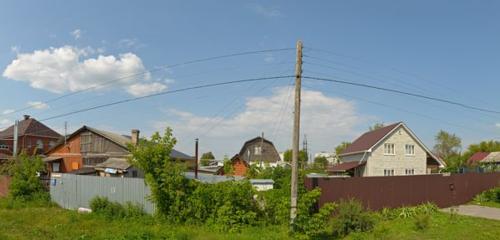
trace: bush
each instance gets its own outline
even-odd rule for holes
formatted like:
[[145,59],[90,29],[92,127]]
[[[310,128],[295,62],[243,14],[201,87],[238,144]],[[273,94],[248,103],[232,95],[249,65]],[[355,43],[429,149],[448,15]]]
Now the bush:
[[372,229],[375,223],[374,217],[368,210],[364,208],[360,201],[352,199],[346,201],[344,200],[341,201],[338,206],[335,217],[333,218],[332,225],[334,235],[338,237],[342,237],[347,235],[352,232],[363,232],[368,231]]
[[38,157],[33,157],[29,156],[22,152],[15,161],[13,168],[13,175],[11,183],[9,188],[10,196],[15,199],[18,199],[26,201],[37,200],[37,201],[44,200],[50,201],[50,196],[45,190],[43,185],[38,176],[38,174],[44,170],[44,166],[42,160]]
[[430,215],[428,214],[419,214],[414,217],[414,223],[417,230],[424,230],[428,228],[430,224]]
[[474,197],[474,202],[480,203],[487,202],[493,202],[500,203],[500,188],[497,187],[483,192],[479,194]]
[[296,233],[305,235],[310,238],[325,238],[332,234],[331,233],[329,227],[329,220],[332,216],[334,210],[336,206],[335,204],[326,204],[320,209],[316,213],[315,206],[322,192],[318,189],[313,190],[300,195],[297,211],[297,216],[293,225],[293,228]]
[[143,209],[142,206],[128,202],[124,205],[117,202],[113,202],[108,200],[108,198],[104,197],[96,197],[91,200],[90,205],[90,209],[91,207],[93,213],[104,216],[108,218],[112,218],[116,219],[121,218],[132,218],[145,216],[146,214]]

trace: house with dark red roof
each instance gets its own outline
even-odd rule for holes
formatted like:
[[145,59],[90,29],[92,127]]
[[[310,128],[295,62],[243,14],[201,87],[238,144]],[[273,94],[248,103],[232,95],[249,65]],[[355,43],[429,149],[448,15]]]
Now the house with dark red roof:
[[[17,152],[19,153],[23,151],[30,155],[43,153],[55,145],[62,137],[61,135],[47,126],[33,118],[27,115],[25,115],[23,120],[19,121],[18,126],[18,139]],[[12,157],[14,144],[14,125],[13,125],[0,132],[0,160],[5,160]]]
[[480,165],[487,166],[485,165],[496,166],[500,166],[500,152],[475,152],[468,160],[469,165]]
[[334,166],[328,169],[329,173],[333,175],[368,176],[414,175],[436,173],[439,169],[444,167],[445,163],[431,152],[403,122],[398,122],[363,134],[355,140],[338,156],[341,163]]

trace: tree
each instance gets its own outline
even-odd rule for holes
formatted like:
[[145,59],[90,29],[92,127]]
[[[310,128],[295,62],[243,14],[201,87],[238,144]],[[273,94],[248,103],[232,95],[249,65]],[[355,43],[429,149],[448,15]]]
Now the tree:
[[328,161],[326,157],[324,156],[319,156],[314,159],[314,163],[317,167],[325,169],[328,164]]
[[178,164],[170,158],[170,154],[177,141],[173,136],[172,129],[167,128],[162,136],[157,132],[152,135],[151,140],[140,139],[137,146],[129,145],[130,151],[133,154],[129,160],[132,165],[142,170],[145,175],[145,180],[151,191],[151,198],[158,209],[158,213],[162,216],[175,222],[180,222],[184,220],[179,217],[181,210],[185,208],[184,203],[187,202],[189,194],[192,192],[194,188],[189,180],[184,175],[184,167]]
[[212,152],[205,152],[207,153],[203,153],[200,160],[200,164],[203,166],[208,166],[210,162],[210,160],[214,160],[215,158]]
[[375,123],[374,125],[369,127],[369,131],[373,131],[384,127],[385,126],[384,123]]
[[205,152],[207,153],[203,153],[201,157],[201,159],[203,159],[214,160],[215,158],[215,157],[212,152]]
[[228,157],[226,154],[224,157],[223,163],[223,167],[224,175],[232,175],[234,171],[234,166],[233,168],[232,162]]
[[[12,180],[10,186],[10,194],[14,199],[31,200],[35,199],[40,200],[47,200],[50,198],[47,192],[45,192],[43,184],[40,180],[38,176],[39,173],[45,170],[44,165],[40,157],[36,156],[29,156],[23,152],[16,158],[12,170],[13,175]],[[44,199],[36,199],[38,198],[42,198]]]
[[459,152],[461,148],[461,139],[457,136],[455,134],[451,134],[445,131],[441,130],[440,130],[435,137],[436,145],[435,143],[434,150],[435,154],[439,157],[446,161],[448,158],[454,155],[459,155]]
[[335,149],[335,152],[337,156],[343,152],[350,144],[351,146],[351,142],[349,142],[343,141],[345,142],[341,142]]
[[[298,160],[299,166],[303,166],[308,163],[308,158],[307,154],[304,150],[300,150],[299,153]],[[284,152],[284,161],[287,162],[291,162],[292,158],[292,150],[290,149]]]

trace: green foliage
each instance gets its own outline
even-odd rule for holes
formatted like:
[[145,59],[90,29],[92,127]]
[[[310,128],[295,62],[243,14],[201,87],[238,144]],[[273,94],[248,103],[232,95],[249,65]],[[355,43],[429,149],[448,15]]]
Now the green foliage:
[[369,127],[369,131],[373,131],[384,127],[385,126],[384,123],[375,123],[375,124]]
[[215,159],[215,157],[212,152],[205,152],[207,153],[203,153],[201,157],[200,162],[201,166],[208,166],[210,162],[210,161]]
[[162,137],[158,132],[154,133],[150,140],[141,139],[136,146],[130,146],[130,150],[132,154],[130,160],[131,164],[144,171],[145,176],[145,180],[151,189],[151,198],[157,207],[157,212],[160,216],[177,223],[185,221],[181,213],[188,199],[189,195],[194,189],[193,185],[184,175],[184,167],[174,162],[170,157],[171,151],[176,143],[176,139],[173,137],[171,128],[167,128]]
[[201,157],[201,159],[205,159],[214,160],[215,158],[215,157],[212,152],[205,152],[207,153],[203,153]]
[[416,229],[421,231],[426,229],[429,227],[430,223],[430,218],[431,220],[430,214],[419,214],[414,217],[414,221],[415,227]]
[[323,156],[319,156],[314,159],[314,163],[317,168],[324,169],[327,167],[328,163],[328,161],[326,157]]
[[384,220],[392,220],[397,218],[404,219],[416,217],[418,215],[427,215],[435,213],[438,211],[438,207],[435,204],[431,203],[427,203],[416,206],[410,207],[404,207],[393,209],[391,209],[385,208],[380,211],[380,214]]
[[226,157],[225,158],[223,163],[223,167],[224,175],[232,175],[234,172],[234,168],[231,160]]
[[[305,150],[300,150],[299,152],[298,161],[299,167],[301,167],[306,166],[308,161],[308,157],[307,152],[303,151]],[[284,151],[284,161],[290,163],[292,160],[292,151],[291,149]]]
[[352,232],[363,232],[371,230],[375,224],[375,220],[374,215],[370,213],[367,209],[365,209],[360,201],[353,199],[348,200],[341,200],[337,208],[336,214],[332,221],[333,234],[338,237],[342,237],[347,235]]
[[106,197],[94,197],[90,202],[90,208],[92,209],[93,213],[104,216],[110,219],[125,218],[136,218],[146,216],[146,214],[143,209],[142,206],[128,202],[124,205],[117,202],[113,202],[109,201]]
[[16,160],[15,164],[13,168],[13,174],[12,179],[9,190],[10,194],[13,199],[20,199],[28,201],[36,199],[41,200],[49,201],[50,197],[48,193],[45,190],[43,185],[38,176],[40,172],[44,171],[44,165],[40,157],[33,157],[29,156],[24,153],[21,153]]
[[491,152],[500,151],[500,141],[495,141],[492,140],[488,141],[483,141],[478,144],[472,144],[468,146],[467,151],[465,151],[463,155],[465,159],[469,159],[474,153],[479,152]]
[[335,146],[335,151],[337,156],[343,152],[348,146],[352,144],[353,143],[349,142],[343,141],[345,142],[341,142],[336,148]]
[[459,155],[459,152],[461,148],[461,139],[457,136],[454,134],[452,134],[442,130],[440,130],[435,137],[435,139],[436,143],[434,147],[434,151],[438,157],[439,157],[446,160],[450,157],[455,155]]
[[251,225],[256,224],[258,208],[256,202],[253,198],[254,191],[252,185],[247,181],[243,181],[235,182],[230,181],[213,184],[205,184],[199,183],[187,202],[185,212],[186,218],[188,222],[199,223],[206,223],[221,231],[239,231],[245,225]]
[[484,204],[489,202],[500,203],[500,187],[498,187],[496,188],[490,189],[479,194],[474,197],[473,201],[476,203],[480,204]]
[[327,237],[331,234],[330,230],[329,221],[335,209],[335,204],[330,203],[323,205],[316,213],[314,210],[321,193],[320,189],[314,189],[314,190],[301,194],[299,198],[297,209],[297,216],[293,224],[293,228],[296,234],[302,234],[310,238],[323,238]]

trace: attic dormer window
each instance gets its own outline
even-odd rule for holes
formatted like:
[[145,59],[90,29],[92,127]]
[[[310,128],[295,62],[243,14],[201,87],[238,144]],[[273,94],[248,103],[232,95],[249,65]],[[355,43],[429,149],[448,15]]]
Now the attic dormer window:
[[262,153],[262,147],[258,146],[257,145],[254,149],[254,155],[261,155]]

